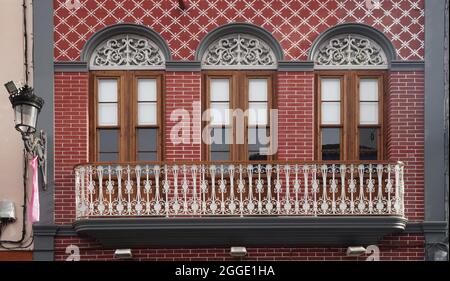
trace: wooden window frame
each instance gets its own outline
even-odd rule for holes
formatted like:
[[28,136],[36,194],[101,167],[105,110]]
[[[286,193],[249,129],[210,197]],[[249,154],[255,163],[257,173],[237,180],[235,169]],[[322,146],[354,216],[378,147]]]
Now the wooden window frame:
[[[230,79],[230,96],[229,101],[231,111],[240,108],[245,112],[248,108],[248,100],[249,96],[248,89],[249,79],[268,79],[268,92],[267,94],[268,114],[267,118],[268,122],[267,128],[270,128],[271,122],[270,109],[275,109],[277,105],[275,92],[276,86],[276,71],[254,71],[232,70],[227,71],[219,70],[202,71],[202,111],[209,109],[210,103],[210,79]],[[225,161],[216,161],[214,162],[245,161],[250,161],[248,158],[248,118],[244,118],[244,127],[245,133],[244,140],[244,144],[230,144],[230,159]],[[203,161],[211,161],[210,146],[206,143],[202,142],[202,147],[201,152]],[[236,131],[235,118],[231,117],[231,136],[234,142],[236,138]],[[278,155],[268,155],[267,160],[275,160]],[[208,122],[202,120],[202,133]]]
[[[162,161],[164,156],[163,153],[164,125],[164,102],[163,98],[164,86],[164,72],[160,71],[148,71],[144,70],[134,71],[121,71],[115,70],[111,71],[91,71],[89,77],[89,111],[89,158],[91,162],[99,162],[98,156],[99,148],[99,139],[97,131],[100,128],[109,128],[104,126],[98,126],[98,79],[118,79],[118,119],[119,139],[119,160],[116,162],[137,162],[137,145],[136,128],[157,128],[157,161]],[[137,96],[137,83],[138,79],[155,79],[157,84],[157,125],[138,125]]]
[[[384,160],[386,157],[386,150],[383,145],[386,143],[385,122],[385,102],[387,75],[387,71],[373,70],[344,70],[340,71],[336,70],[325,70],[315,72],[315,113],[315,146],[315,159],[322,160],[321,129],[329,127],[332,128],[339,127],[336,125],[321,125],[321,118],[322,114],[321,109],[321,78],[341,78],[341,103],[340,112],[341,116],[340,155],[340,161],[355,160],[359,160],[359,128],[378,128],[377,140],[378,150],[377,160]],[[359,125],[360,112],[359,81],[363,78],[369,78],[378,79],[378,125]]]

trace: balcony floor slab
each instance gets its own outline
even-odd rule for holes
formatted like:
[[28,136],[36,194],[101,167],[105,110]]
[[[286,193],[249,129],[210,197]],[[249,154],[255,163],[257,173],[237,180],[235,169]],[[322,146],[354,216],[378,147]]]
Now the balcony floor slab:
[[160,248],[201,247],[262,246],[291,247],[314,246],[337,246],[368,245],[377,244],[384,236],[405,231],[407,219],[396,216],[341,216],[297,217],[293,216],[279,217],[273,216],[271,217],[238,217],[164,218],[150,218],[146,217],[138,218],[98,218],[80,219],[73,223],[74,230],[80,235],[94,238],[107,248],[124,248],[141,247]]

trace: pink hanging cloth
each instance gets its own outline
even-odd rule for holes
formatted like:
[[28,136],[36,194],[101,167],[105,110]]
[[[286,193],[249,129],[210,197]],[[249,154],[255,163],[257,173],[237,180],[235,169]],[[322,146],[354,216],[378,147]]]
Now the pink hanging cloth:
[[36,157],[29,161],[32,168],[33,175],[32,180],[32,187],[31,196],[29,204],[29,211],[28,209],[29,220],[33,223],[39,221],[40,215],[39,195],[38,174],[38,158],[36,155]]

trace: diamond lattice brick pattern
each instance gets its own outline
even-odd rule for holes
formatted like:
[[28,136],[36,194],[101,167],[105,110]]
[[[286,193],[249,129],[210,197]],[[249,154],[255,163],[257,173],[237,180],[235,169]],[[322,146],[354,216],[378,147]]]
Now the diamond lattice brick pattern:
[[306,60],[312,43],[320,33],[337,24],[353,22],[367,24],[376,28],[385,34],[392,42],[398,53],[399,58],[405,60],[423,60],[424,54],[424,0],[380,0],[380,8],[368,10],[365,0],[242,0],[189,0],[187,10],[179,9],[177,0],[150,1],[146,0],[80,0],[81,5],[77,10],[64,3],[68,0],[54,0],[54,37],[55,41],[54,50],[55,61],[74,61],[79,60],[81,49],[92,34],[106,26],[118,23],[133,23],[146,25],[161,35],[169,45],[174,60],[192,60],[199,43],[206,34],[216,27],[233,22],[246,22],[260,26],[271,32],[280,43],[284,51],[286,60]]

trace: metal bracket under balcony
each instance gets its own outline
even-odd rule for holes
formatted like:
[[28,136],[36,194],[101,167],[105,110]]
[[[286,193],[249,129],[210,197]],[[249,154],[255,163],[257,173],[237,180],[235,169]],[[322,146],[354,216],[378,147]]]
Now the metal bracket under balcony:
[[388,217],[379,216],[367,217],[355,216],[353,217],[269,217],[217,218],[102,218],[79,220],[73,224],[76,232],[80,235],[94,238],[106,248],[137,247],[226,247],[239,245],[246,246],[275,246],[279,247],[290,246],[335,246],[368,245],[377,244],[384,236],[403,231],[406,225],[407,220],[401,217],[394,216]]

